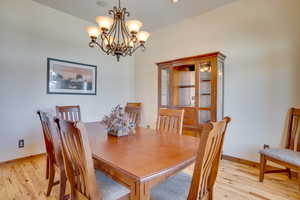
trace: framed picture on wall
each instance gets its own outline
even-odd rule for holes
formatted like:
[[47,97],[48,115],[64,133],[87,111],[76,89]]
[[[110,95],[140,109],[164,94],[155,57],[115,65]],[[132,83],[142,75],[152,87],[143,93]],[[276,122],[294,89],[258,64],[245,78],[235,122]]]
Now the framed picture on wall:
[[51,58],[47,58],[47,94],[70,94],[75,95],[73,94],[80,95],[96,95],[97,90],[96,85],[97,87],[97,66],[93,65],[79,63],[68,61]]

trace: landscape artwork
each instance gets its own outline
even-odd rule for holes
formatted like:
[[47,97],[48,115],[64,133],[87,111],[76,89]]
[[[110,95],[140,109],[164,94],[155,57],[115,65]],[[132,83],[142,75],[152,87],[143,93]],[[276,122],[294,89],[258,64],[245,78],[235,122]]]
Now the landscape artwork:
[[47,58],[47,94],[68,94],[91,95],[96,95],[97,75],[97,66],[93,65],[79,63],[61,60],[51,58]]

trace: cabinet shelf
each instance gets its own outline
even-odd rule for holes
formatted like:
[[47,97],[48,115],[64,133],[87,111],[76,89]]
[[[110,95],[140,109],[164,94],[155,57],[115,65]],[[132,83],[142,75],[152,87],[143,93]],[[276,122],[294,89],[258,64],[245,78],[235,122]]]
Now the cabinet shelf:
[[196,106],[194,104],[190,104],[188,105],[176,105],[172,107],[179,108],[192,108]]
[[207,96],[212,94],[210,93],[202,93],[199,95],[204,95]]
[[180,85],[176,87],[180,88],[194,88],[196,86],[194,85]]
[[200,107],[199,110],[203,110],[210,111],[211,109],[211,107]]

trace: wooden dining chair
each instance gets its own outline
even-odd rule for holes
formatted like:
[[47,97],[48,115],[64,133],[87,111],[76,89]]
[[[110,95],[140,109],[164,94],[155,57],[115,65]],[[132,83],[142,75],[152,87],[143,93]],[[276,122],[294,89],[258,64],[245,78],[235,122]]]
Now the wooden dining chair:
[[135,123],[136,127],[138,127],[140,122],[141,109],[140,107],[126,106],[125,108],[125,112],[128,116],[129,123],[130,122],[131,122]]
[[[64,200],[65,196],[66,182],[67,181],[65,172],[64,167],[62,155],[59,142],[60,138],[57,131],[58,131],[56,126],[53,120],[52,116],[51,116],[45,112],[41,111],[37,111],[37,113],[40,119],[42,127],[44,139],[46,150],[46,179],[49,179],[48,184],[47,193],[46,191],[46,196],[49,196],[52,190],[52,187],[57,184],[60,183],[60,187],[59,198],[60,200]],[[60,176],[60,181],[58,182],[54,182],[55,175],[56,171],[56,168],[59,172]]]
[[170,109],[164,108],[160,108],[156,125],[156,129],[163,132],[172,132],[182,134],[184,110]]
[[[260,151],[260,171],[259,182],[263,182],[264,178],[264,174],[269,173],[276,173],[287,172],[291,179],[291,169],[295,170],[298,174],[299,183],[300,185],[300,130],[299,126],[300,126],[299,122],[300,116],[300,109],[290,108],[290,113],[287,136],[287,140],[285,148],[271,148],[267,145],[264,145],[264,149]],[[272,170],[266,170],[267,161],[270,161],[280,165],[286,167],[286,169]]]
[[127,102],[126,107],[134,107],[141,108],[142,104],[143,103],[137,102]]
[[228,117],[225,117],[221,122],[212,123],[212,127],[211,131],[202,131],[194,169],[193,175],[192,177],[185,173],[181,172],[174,176],[170,178],[161,184],[153,188],[151,192],[151,199],[156,200],[212,200],[214,187],[219,167],[224,139],[228,123],[232,120]]
[[76,106],[56,106],[56,113],[58,117],[64,120],[75,121],[81,121],[81,117],[80,106],[78,105],[74,105]]
[[57,118],[55,120],[59,127],[59,131],[61,138],[62,150],[66,173],[68,179],[70,183],[71,193],[71,200],[85,199],[88,200],[119,200],[128,199],[130,191],[125,187],[119,184],[102,173],[103,172],[97,171],[95,172],[91,150],[89,145],[88,136],[84,124],[81,122],[75,122],[63,120]]

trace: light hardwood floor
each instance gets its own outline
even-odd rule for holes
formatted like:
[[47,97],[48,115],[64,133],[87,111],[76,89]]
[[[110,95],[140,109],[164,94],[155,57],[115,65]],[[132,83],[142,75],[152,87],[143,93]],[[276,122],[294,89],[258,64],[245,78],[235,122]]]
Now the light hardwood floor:
[[[252,167],[223,160],[222,161],[215,189],[215,200],[285,200],[300,200],[300,190],[296,178],[289,180],[285,174],[267,174],[264,183],[258,183],[258,169]],[[58,186],[54,186],[51,196],[47,198],[45,197],[45,193],[47,186],[47,181],[45,178],[45,156],[37,156],[35,157],[2,164],[0,166],[0,200],[53,200],[57,198],[58,194]],[[193,167],[191,166],[184,171],[188,173],[192,173]]]

